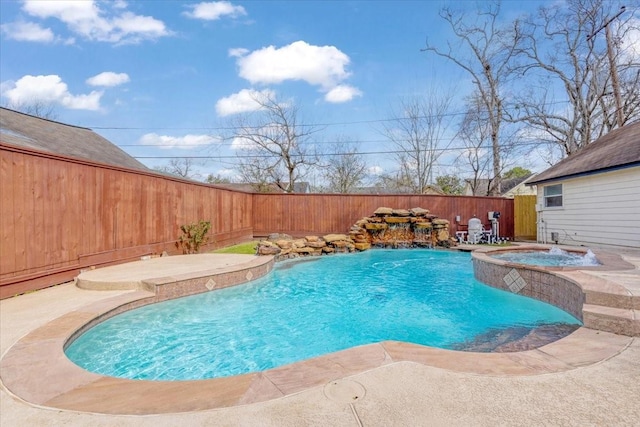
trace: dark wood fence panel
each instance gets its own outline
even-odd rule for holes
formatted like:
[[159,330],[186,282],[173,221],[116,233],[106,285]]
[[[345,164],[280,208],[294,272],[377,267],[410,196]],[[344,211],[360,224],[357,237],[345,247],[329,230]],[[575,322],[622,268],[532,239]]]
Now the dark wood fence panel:
[[211,242],[205,250],[252,238],[252,195],[142,172],[121,169],[4,145],[0,147],[0,297],[4,298],[19,293],[71,280],[81,269],[137,259],[141,256],[165,251],[177,253],[176,241],[180,233],[179,225],[204,220],[212,221]]
[[[301,236],[308,234],[322,234],[334,232],[346,232],[360,218],[371,215],[379,206],[407,209],[417,207],[428,209],[434,214],[450,221],[450,228],[452,235],[456,231],[465,231],[468,220],[474,216],[480,218],[487,228],[490,224],[487,215],[489,211],[501,211],[500,226],[500,234],[505,237],[513,238],[514,233],[513,210],[513,200],[501,198],[485,197],[414,195],[348,195],[314,194],[253,194],[253,209],[254,213],[253,226],[255,236],[263,236],[277,232]],[[460,216],[460,223],[455,222],[456,216]]]

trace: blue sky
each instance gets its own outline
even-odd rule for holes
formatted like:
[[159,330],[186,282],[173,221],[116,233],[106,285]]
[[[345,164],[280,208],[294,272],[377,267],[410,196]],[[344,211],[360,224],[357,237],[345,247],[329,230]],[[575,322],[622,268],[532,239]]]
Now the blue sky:
[[[245,1],[223,2],[155,1],[4,1],[0,2],[0,81],[3,106],[39,99],[54,104],[57,121],[91,128],[151,167],[168,163],[167,158],[144,158],[177,156],[214,157],[198,166],[203,174],[233,175],[233,147],[216,139],[233,114],[251,109],[247,94],[264,91],[295,102],[305,123],[327,124],[321,137],[328,141],[342,135],[360,142],[360,152],[385,151],[380,121],[389,118],[390,109],[402,98],[426,92],[431,88],[454,91],[459,109],[471,86],[466,75],[440,58],[421,51],[427,40],[440,45],[452,36],[437,12],[445,4],[460,8],[472,6],[472,2],[392,1]],[[534,10],[541,2],[504,2],[505,19]],[[387,155],[366,155],[366,162],[375,170],[391,171],[394,167]]]

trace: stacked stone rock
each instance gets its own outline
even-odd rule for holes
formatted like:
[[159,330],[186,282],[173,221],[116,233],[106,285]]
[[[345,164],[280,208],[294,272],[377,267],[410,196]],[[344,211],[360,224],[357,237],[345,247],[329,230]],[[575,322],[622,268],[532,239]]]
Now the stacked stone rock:
[[366,217],[356,222],[350,231],[350,236],[354,241],[359,243],[385,247],[430,246],[450,246],[452,242],[449,235],[449,220],[440,219],[435,215],[430,214],[429,210],[421,208],[405,209],[394,209],[386,207],[379,207],[371,217]]
[[449,234],[449,221],[431,214],[427,209],[415,208],[409,210],[380,207],[374,212],[373,216],[360,219],[351,228],[348,235],[342,234],[329,234],[322,236],[307,236],[303,238],[297,238],[284,234],[273,234],[258,244],[257,255],[274,255],[281,259],[295,258],[302,256],[316,256],[338,252],[345,252],[362,251],[370,249],[372,245],[386,247],[441,246],[448,247],[454,243]]
[[257,255],[275,255],[280,259],[285,259],[294,258],[302,256],[317,256],[325,254],[344,252],[353,252],[356,248],[356,244],[346,234],[328,234],[321,237],[317,236],[307,236],[303,238],[297,238],[284,234],[272,234],[265,240],[259,242],[257,249]]

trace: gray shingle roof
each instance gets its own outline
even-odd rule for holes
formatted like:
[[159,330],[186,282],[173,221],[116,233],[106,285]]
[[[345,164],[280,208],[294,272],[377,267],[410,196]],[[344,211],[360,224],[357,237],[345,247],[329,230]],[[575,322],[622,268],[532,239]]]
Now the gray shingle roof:
[[566,178],[604,172],[616,169],[640,165],[640,121],[617,129],[605,135],[582,149],[573,155],[568,157],[541,173],[527,184],[531,185]]
[[0,107],[0,141],[9,144],[32,149],[49,152],[55,154],[78,158],[120,167],[148,171],[148,168],[106,139],[89,129],[65,124],[37,117]]

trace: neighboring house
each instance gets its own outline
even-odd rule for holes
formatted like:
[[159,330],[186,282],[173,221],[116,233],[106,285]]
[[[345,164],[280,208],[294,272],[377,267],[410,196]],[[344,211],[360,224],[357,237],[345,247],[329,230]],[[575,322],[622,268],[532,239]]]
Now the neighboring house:
[[598,245],[640,248],[640,121],[615,130],[600,138],[576,153],[543,172],[530,181],[528,185],[537,185],[538,239],[543,242],[554,242],[572,245]]
[[[530,189],[525,186],[525,181],[529,180],[532,176],[530,175],[525,177],[511,178],[502,180],[499,196],[503,197],[512,198],[516,195],[531,195],[535,194],[535,189]],[[465,182],[465,186],[463,194],[469,196],[487,196],[489,192],[489,188],[491,181],[487,179],[478,179],[476,182],[475,191],[474,192],[473,180],[467,179]]]
[[513,187],[507,190],[501,194],[502,197],[509,198],[514,198],[515,196],[526,195],[537,195],[537,187],[534,185],[530,185],[529,182],[536,178],[536,175],[530,175]]
[[0,141],[6,144],[43,151],[59,155],[83,159],[124,168],[150,171],[147,167],[129,155],[111,142],[97,134],[90,129],[65,124],[54,121],[33,116],[4,108],[0,108]]

